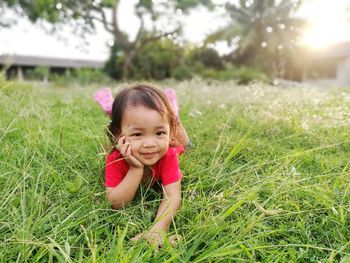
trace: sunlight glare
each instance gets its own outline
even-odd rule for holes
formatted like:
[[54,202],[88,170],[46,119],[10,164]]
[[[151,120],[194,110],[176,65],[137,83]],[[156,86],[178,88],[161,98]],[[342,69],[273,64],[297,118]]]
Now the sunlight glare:
[[301,43],[310,48],[315,49],[321,49],[331,45],[337,42],[349,40],[350,34],[350,25],[347,17],[346,10],[346,6],[342,5],[334,5],[328,1],[319,1],[317,7],[309,10],[307,16],[309,25],[306,29],[304,33],[302,38]]

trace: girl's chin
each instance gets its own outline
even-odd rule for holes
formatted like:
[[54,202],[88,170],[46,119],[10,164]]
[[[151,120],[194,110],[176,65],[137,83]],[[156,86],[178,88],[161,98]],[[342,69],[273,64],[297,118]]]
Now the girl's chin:
[[157,163],[159,161],[157,160],[142,160],[141,163],[142,161],[143,165],[147,166],[151,166]]
[[155,158],[142,158],[138,159],[142,162],[143,165],[147,166],[151,166],[155,164],[159,161],[159,158],[153,157]]

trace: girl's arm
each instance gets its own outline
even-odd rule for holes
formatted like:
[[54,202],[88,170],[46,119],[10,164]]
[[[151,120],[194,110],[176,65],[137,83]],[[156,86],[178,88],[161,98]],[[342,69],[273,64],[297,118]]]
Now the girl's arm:
[[164,197],[159,206],[155,220],[155,224],[149,232],[154,233],[167,232],[168,229],[176,212],[180,209],[181,205],[181,180],[170,184],[163,187],[163,191]]
[[126,140],[126,136],[122,135],[118,141],[118,147],[122,156],[124,157],[129,166],[129,169],[124,179],[114,188],[108,187],[107,188],[108,199],[111,204],[113,209],[117,209],[121,208],[125,205],[133,200],[135,196],[136,192],[138,188],[144,172],[144,165],[137,159],[132,155],[131,144],[130,142]]
[[137,168],[130,168],[125,177],[116,187],[106,187],[108,200],[111,204],[113,209],[119,209],[123,207],[125,205],[133,200],[142,178],[143,174],[143,167],[139,167]]

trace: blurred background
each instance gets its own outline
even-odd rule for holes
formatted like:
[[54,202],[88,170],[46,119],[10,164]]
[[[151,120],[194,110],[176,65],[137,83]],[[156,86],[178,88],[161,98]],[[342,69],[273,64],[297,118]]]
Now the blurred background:
[[117,80],[161,80],[171,78],[178,80],[196,78],[226,80],[234,79],[240,84],[245,84],[255,80],[275,84],[282,81],[305,82],[336,86],[350,86],[350,3],[346,0],[258,0],[96,0],[92,1],[84,0],[73,1],[67,0],[1,0],[0,5],[0,67],[8,79],[67,82],[77,78],[82,84],[92,82],[104,83]]

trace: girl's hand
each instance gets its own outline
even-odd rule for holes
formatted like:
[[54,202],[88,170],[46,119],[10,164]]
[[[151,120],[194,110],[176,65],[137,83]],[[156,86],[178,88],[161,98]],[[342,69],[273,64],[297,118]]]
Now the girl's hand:
[[[164,246],[164,241],[163,236],[161,233],[163,232],[156,232],[146,231],[144,232],[139,234],[132,238],[131,240],[135,242],[141,239],[145,239],[146,241],[152,245],[158,247],[156,248],[160,248]],[[174,234],[168,238],[169,243],[173,246],[176,246],[178,242],[183,238],[179,235]]]
[[157,248],[160,248],[164,246],[164,242],[163,237],[160,232],[154,232],[146,231],[137,235],[130,240],[135,242],[141,239],[143,239],[147,241],[148,243]]
[[118,141],[117,149],[119,150],[121,154],[125,159],[128,164],[129,164],[130,168],[139,169],[144,167],[144,165],[136,158],[132,155],[132,151],[130,142],[128,141],[126,141],[126,137],[125,136],[121,136]]

